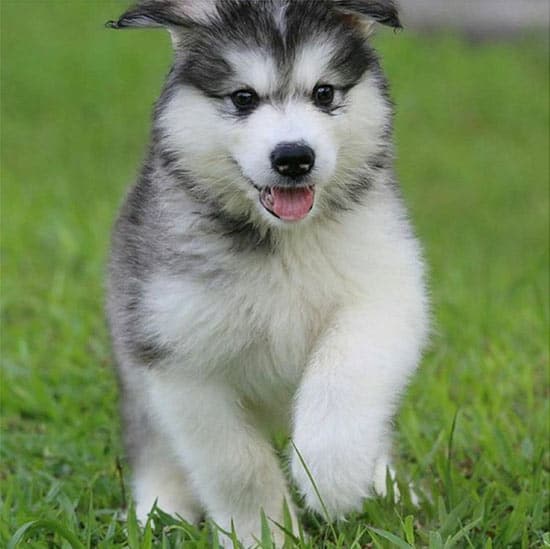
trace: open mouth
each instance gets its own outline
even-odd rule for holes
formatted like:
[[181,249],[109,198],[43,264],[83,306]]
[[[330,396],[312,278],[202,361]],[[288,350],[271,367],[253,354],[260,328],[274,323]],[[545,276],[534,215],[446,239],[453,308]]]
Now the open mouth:
[[273,186],[264,188],[260,192],[260,201],[264,208],[272,214],[282,220],[289,221],[297,221],[306,217],[313,207],[315,191],[313,186],[290,188]]

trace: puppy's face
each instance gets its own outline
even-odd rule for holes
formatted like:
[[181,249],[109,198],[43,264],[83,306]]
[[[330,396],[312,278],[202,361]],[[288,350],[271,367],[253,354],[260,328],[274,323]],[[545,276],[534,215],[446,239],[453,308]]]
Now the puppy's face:
[[[227,215],[248,219],[256,224],[285,227],[352,206],[368,183],[369,161],[388,147],[387,136],[391,116],[377,59],[366,41],[362,20],[336,6],[339,2],[318,0],[249,2],[240,1],[194,3],[193,24],[170,27],[176,50],[175,63],[157,110],[156,126],[161,148],[176,166],[189,174],[193,192],[199,199],[211,201]],[[171,2],[159,2],[167,8]],[[185,11],[184,1],[178,9]]]

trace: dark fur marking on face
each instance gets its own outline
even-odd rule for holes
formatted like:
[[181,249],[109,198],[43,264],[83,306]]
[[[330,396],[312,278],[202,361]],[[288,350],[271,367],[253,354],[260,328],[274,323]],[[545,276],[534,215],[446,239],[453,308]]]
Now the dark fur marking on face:
[[[210,196],[205,192],[204,187],[187,171],[181,167],[181,160],[176,152],[160,147],[158,154],[163,168],[174,181],[192,197],[206,207],[206,211],[200,214],[215,224],[208,232],[226,237],[232,242],[232,249],[239,252],[246,251],[270,250],[273,246],[270,231],[262,231],[257,227],[246,217],[234,217],[230,215]],[[159,133],[157,139],[162,139]]]
[[287,11],[287,27],[285,44],[293,57],[297,51],[314,37],[334,46],[334,51],[328,67],[331,72],[337,76],[338,82],[326,82],[342,88],[351,88],[359,82],[367,70],[378,65],[377,57],[374,51],[367,42],[362,32],[357,28],[349,26],[344,19],[335,12],[333,1],[304,0],[303,2],[290,4]]
[[162,168],[166,174],[174,182],[180,187],[188,192],[191,197],[200,202],[207,202],[209,199],[207,192],[200,183],[195,180],[192,176],[185,168],[181,166],[181,160],[177,152],[163,147],[159,147],[158,155]]
[[331,60],[329,67],[340,75],[343,80],[342,88],[349,89],[358,84],[361,79],[367,70],[379,67],[378,58],[373,49],[368,46],[362,38],[350,33],[346,38],[345,43],[337,49]]
[[213,212],[207,217],[217,225],[216,233],[230,240],[231,244],[230,250],[238,252],[256,252],[269,253],[274,251],[274,242],[270,228],[262,231],[257,227],[247,218],[234,218],[221,210],[216,212]]
[[373,183],[367,174],[363,174],[348,182],[342,192],[337,195],[332,194],[328,195],[327,206],[328,215],[334,219],[336,219],[335,214],[341,211],[352,211],[356,205],[362,203],[367,193],[372,187]]
[[179,83],[192,85],[210,97],[217,98],[222,98],[230,91],[219,84],[229,81],[232,75],[232,69],[225,59],[217,53],[216,48],[204,41],[197,40],[189,50],[184,62],[176,67],[176,72]]
[[197,25],[190,30],[186,39],[181,46],[181,55],[177,54],[170,85],[192,85],[211,98],[222,99],[236,90],[228,86],[234,76],[231,65],[224,56],[228,50],[255,49],[263,51],[273,59],[279,71],[279,88],[271,99],[282,100],[292,91],[288,89],[290,68],[298,50],[314,37],[334,45],[334,53],[329,67],[338,77],[338,87],[350,87],[358,83],[367,69],[378,66],[377,57],[360,30],[349,26],[335,11],[333,0],[305,0],[289,3],[284,11],[286,30],[282,33],[274,18],[273,12],[280,3],[275,0],[257,2],[253,0],[226,0],[218,3],[216,15],[209,24]]

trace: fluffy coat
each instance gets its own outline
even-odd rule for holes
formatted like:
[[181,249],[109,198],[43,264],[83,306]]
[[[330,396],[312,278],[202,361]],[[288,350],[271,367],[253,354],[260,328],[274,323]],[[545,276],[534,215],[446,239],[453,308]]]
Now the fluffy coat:
[[[329,514],[336,519],[357,508],[374,491],[383,492],[390,451],[391,425],[401,394],[417,365],[426,338],[428,319],[421,253],[409,223],[394,177],[391,131],[392,108],[378,58],[368,42],[367,29],[374,20],[396,27],[400,25],[393,1],[300,0],[228,1],[144,0],[109,25],[115,28],[161,26],[169,29],[175,49],[174,62],[156,107],[150,149],[138,180],[126,198],[114,230],[108,282],[107,309],[120,378],[126,447],[133,470],[133,485],[139,518],[145,520],[155,500],[164,510],[197,522],[205,513],[226,531],[234,527],[246,545],[260,535],[260,510],[281,523],[284,499],[292,507],[286,480],[269,439],[273,432],[286,428],[307,465]],[[311,210],[301,221],[280,220],[259,197],[276,186],[291,196],[299,188],[315,195]],[[311,172],[293,179],[277,173],[269,156],[279,144],[306,143],[316,155]],[[291,450],[291,474],[309,507],[320,512],[322,506],[297,453]],[[253,108],[242,111],[235,102],[235,91],[244,90],[258,98]],[[320,85],[329,85],[334,94],[330,105],[321,104],[314,95]]]

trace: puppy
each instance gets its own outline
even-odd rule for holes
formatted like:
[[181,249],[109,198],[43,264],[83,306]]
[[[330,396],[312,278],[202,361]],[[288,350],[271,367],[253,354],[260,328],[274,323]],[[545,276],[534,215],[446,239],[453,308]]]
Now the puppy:
[[155,501],[164,510],[196,522],[205,514],[226,531],[234,527],[246,546],[260,534],[260,511],[280,523],[285,499],[294,514],[285,477],[269,439],[273,433],[287,428],[293,440],[290,471],[308,507],[336,518],[359,508],[372,491],[383,492],[389,460],[391,421],[403,391],[420,358],[427,331],[427,304],[421,255],[398,190],[393,168],[392,107],[379,61],[367,38],[373,22],[400,28],[396,5],[390,0],[143,0],[110,24],[111,28],[164,27],[171,33],[174,61],[155,109],[150,149],[136,182],[128,194],[114,228],[108,282],[107,312],[120,376],[126,447],[133,471],[133,491],[140,520],[145,520]]

